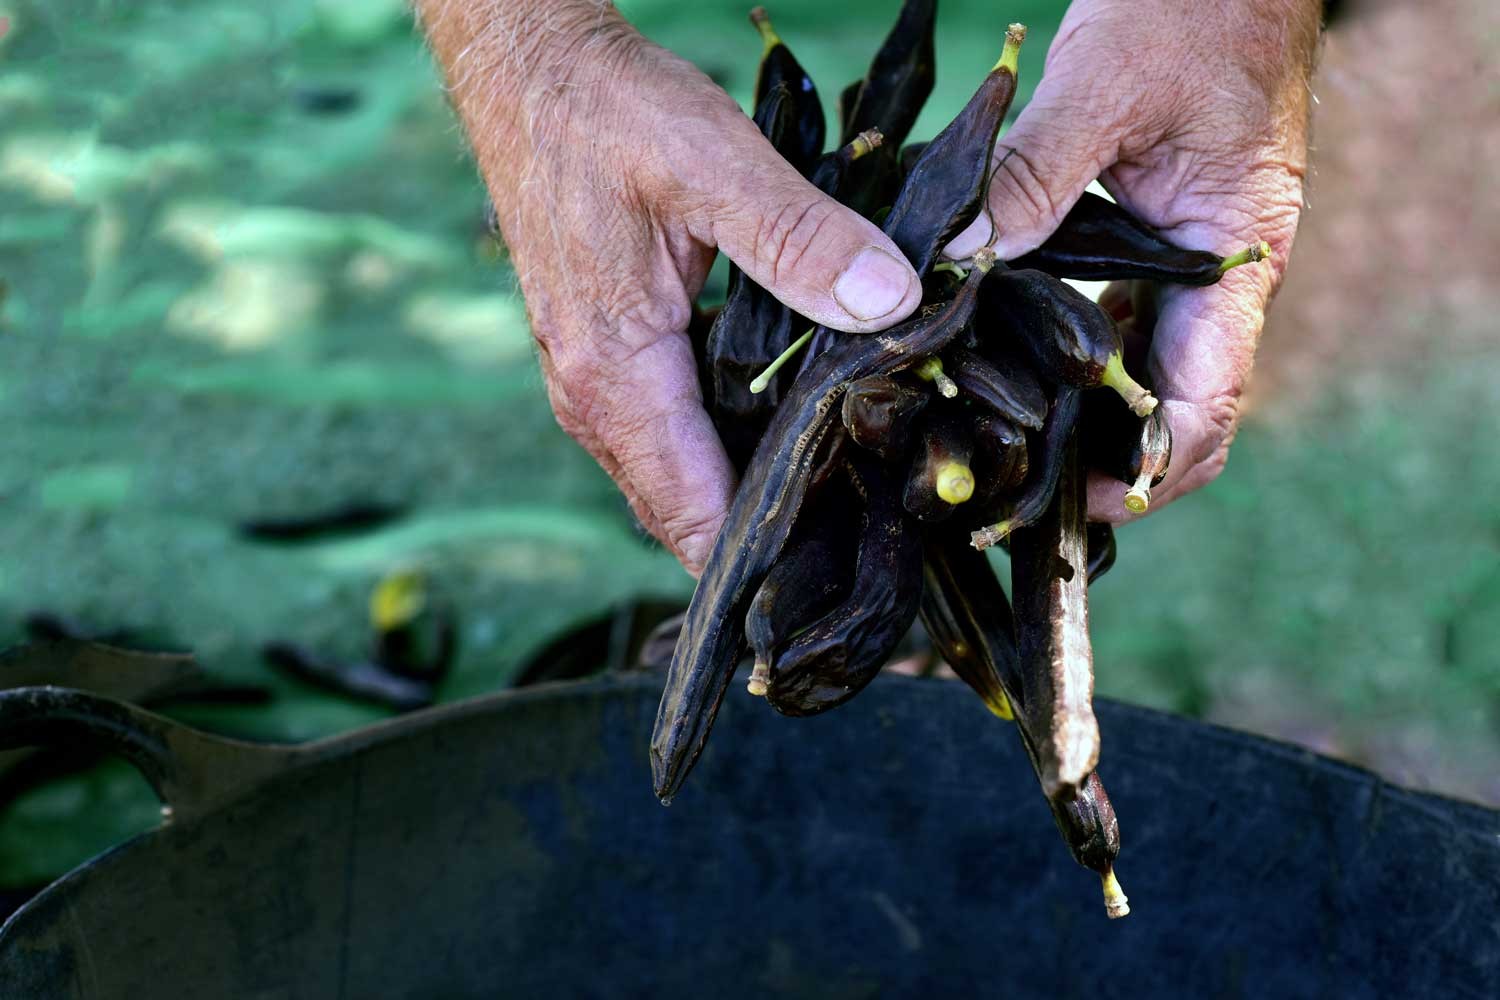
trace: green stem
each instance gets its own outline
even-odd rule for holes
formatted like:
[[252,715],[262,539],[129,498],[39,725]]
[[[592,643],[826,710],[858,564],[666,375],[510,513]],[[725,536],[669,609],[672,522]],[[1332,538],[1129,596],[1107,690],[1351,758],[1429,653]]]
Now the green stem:
[[1124,498],[1124,506],[1133,513],[1140,514],[1145,513],[1149,507],[1151,496],[1151,484],[1152,474],[1148,472],[1142,475],[1131,485]]
[[1128,901],[1111,867],[1101,875],[1107,916],[1111,919],[1117,919],[1127,916],[1130,912]]
[[750,391],[754,394],[759,394],[767,388],[778,370],[809,342],[817,328],[811,328],[799,337],[760,374],[749,384]]
[[855,138],[848,144],[848,158],[851,162],[878,149],[883,144],[884,138],[883,133],[877,128],[871,128],[857,134]]
[[992,73],[1007,69],[1013,77],[1018,75],[1019,50],[1026,37],[1027,30],[1025,24],[1013,23],[1008,26],[1006,34],[1006,41],[999,59],[991,71]]
[[944,373],[941,359],[936,356],[931,356],[922,361],[914,370],[916,375],[926,381],[933,382],[941,395],[945,398],[951,399],[956,397],[959,389],[954,381]]
[[1125,369],[1121,352],[1114,352],[1108,359],[1100,384],[1114,389],[1130,407],[1137,416],[1144,417],[1149,415],[1158,405],[1155,397],[1131,377]]
[[768,13],[764,6],[756,6],[749,13],[750,20],[762,37],[764,44],[764,53],[768,53],[777,46],[783,44],[771,23]]
[[1257,262],[1270,259],[1272,255],[1272,249],[1266,241],[1259,241],[1224,259],[1219,266],[1219,273],[1222,274],[1231,269],[1247,263]]
[[1013,528],[1012,520],[1005,520],[982,528],[971,533],[971,546],[977,550],[982,551],[1000,543],[1009,535]]
[[932,269],[933,273],[940,272],[945,272],[953,274],[961,280],[967,277],[967,271],[961,267],[958,263],[950,261],[935,265]]

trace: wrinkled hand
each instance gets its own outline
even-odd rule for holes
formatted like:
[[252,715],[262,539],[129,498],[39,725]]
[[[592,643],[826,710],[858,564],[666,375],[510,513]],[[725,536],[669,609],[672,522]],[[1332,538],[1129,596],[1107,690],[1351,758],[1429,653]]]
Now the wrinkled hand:
[[[1269,301],[1281,279],[1301,210],[1311,69],[1321,8],[1315,0],[1185,3],[1180,0],[1075,0],[1056,35],[1035,94],[1012,129],[998,140],[988,213],[951,243],[946,255],[961,259],[988,242],[1004,260],[1039,246],[1096,176],[1115,199],[1180,245],[1227,254],[1259,239],[1273,247],[1272,263],[1231,270],[1215,287],[1162,289],[1147,366],[1174,432],[1174,452],[1167,479],[1153,494],[1152,510],[1213,480],[1223,468],[1237,425],[1239,402]],[[1118,523],[1132,519],[1119,484],[1094,473],[1089,486],[1090,517]],[[1117,315],[1129,315],[1128,296],[1113,288],[1105,296]]]
[[[865,332],[889,326],[917,307],[921,289],[914,272],[878,228],[819,192],[779,156],[732,99],[691,65],[643,39],[606,5],[538,0],[487,9],[488,26],[461,0],[428,0],[423,11],[427,29],[475,146],[524,295],[554,411],[563,428],[593,454],[624,492],[644,526],[669,546],[691,573],[702,570],[735,486],[732,470],[702,402],[686,325],[717,248],[797,313],[839,330]],[[534,9],[511,28],[541,36],[523,56],[486,49],[496,20],[517,19],[516,7]]]

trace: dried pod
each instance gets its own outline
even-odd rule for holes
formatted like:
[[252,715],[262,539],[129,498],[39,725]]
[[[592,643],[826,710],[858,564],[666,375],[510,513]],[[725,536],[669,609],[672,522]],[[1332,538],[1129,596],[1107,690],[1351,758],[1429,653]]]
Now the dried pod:
[[874,375],[851,383],[844,396],[841,412],[843,422],[854,442],[892,462],[905,455],[911,443],[913,426],[931,398],[929,394],[886,375]]

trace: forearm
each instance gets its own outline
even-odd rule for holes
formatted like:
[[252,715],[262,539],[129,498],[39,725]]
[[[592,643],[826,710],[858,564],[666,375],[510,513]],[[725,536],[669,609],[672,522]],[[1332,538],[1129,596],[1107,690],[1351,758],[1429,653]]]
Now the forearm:
[[600,55],[639,37],[608,0],[413,0],[413,5],[444,78],[452,100],[468,134],[481,171],[493,190],[514,190],[538,131],[552,123],[542,120],[552,98],[566,97],[570,88],[588,89],[599,80],[598,69],[609,62]]

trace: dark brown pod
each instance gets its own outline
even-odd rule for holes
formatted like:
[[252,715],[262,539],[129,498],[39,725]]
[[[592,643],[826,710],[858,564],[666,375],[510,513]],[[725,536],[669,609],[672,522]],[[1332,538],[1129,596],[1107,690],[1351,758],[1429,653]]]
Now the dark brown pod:
[[1084,471],[1075,446],[1069,441],[1057,488],[1044,516],[1031,526],[1014,532],[1011,544],[1012,591],[1022,678],[1020,711],[1025,715],[1037,758],[1043,791],[1050,799],[1074,797],[1097,765],[1100,741],[1097,722],[1092,708],[1093,664],[1088,626],[1086,496]]
[[952,515],[957,507],[971,499],[975,491],[975,479],[971,464],[973,453],[972,437],[963,422],[950,415],[938,415],[924,422],[919,446],[915,454],[902,497],[903,506],[910,514],[925,522],[941,521]]
[[1017,269],[1035,268],[1061,278],[1101,281],[1142,279],[1198,286],[1215,284],[1229,268],[1269,257],[1270,247],[1261,242],[1228,258],[1206,251],[1189,250],[1173,245],[1152,228],[1115,203],[1086,191],[1054,232],[1040,247],[1010,263]]
[[945,369],[959,389],[960,398],[972,400],[1012,422],[1026,428],[1038,429],[1042,427],[1048,411],[1047,397],[1041,386],[1029,370],[1007,358],[988,359],[974,352],[961,348],[953,348],[945,353]]
[[655,792],[666,801],[674,794],[701,753],[732,675],[743,640],[743,624],[748,602],[781,553],[805,495],[820,446],[838,427],[843,391],[850,382],[869,375],[899,371],[943,349],[967,328],[976,310],[979,287],[993,264],[993,254],[981,254],[959,293],[939,314],[915,318],[878,336],[842,338],[803,371],[775,413],[745,473],[690,604],[686,626],[668,674],[650,745]]
[[770,90],[779,84],[785,84],[790,94],[793,111],[790,125],[777,149],[804,175],[810,171],[824,148],[826,124],[820,99],[812,80],[776,32],[764,7],[756,6],[750,13],[750,20],[762,37],[764,48],[756,84],[755,97],[757,107]]
[[1091,584],[1108,572],[1116,562],[1117,550],[1115,534],[1111,525],[1106,522],[1090,522],[1087,526],[1087,582]]
[[996,273],[996,279],[986,287],[984,306],[986,323],[997,323],[1022,334],[1019,339],[1043,374],[1060,383],[1082,388],[1108,386],[1116,391],[1142,417],[1156,407],[1156,399],[1125,371],[1121,338],[1111,317],[1097,304],[1059,279],[1038,270],[1012,270]]
[[1014,718],[1010,692],[1020,692],[1020,669],[1010,603],[986,556],[965,545],[961,533],[936,527],[924,530],[924,587],[920,611],[922,622],[940,657],[975,691],[995,715],[1007,719]]
[[886,375],[874,375],[851,383],[844,396],[841,411],[843,423],[855,443],[890,461],[895,461],[905,455],[911,444],[913,427],[930,400],[930,394]]
[[879,461],[872,459],[858,464],[864,499],[858,557],[849,594],[839,605],[795,635],[775,652],[766,698],[777,711],[791,716],[809,716],[832,709],[852,698],[876,676],[914,621],[922,592],[920,572],[921,540],[914,526],[901,511],[889,474]]
[[823,616],[847,593],[855,576],[851,565],[837,557],[832,546],[824,539],[810,538],[798,544],[790,544],[760,586],[746,615],[745,634],[754,659],[748,690],[753,695],[762,696],[766,694],[776,647]]
[[906,0],[894,25],[874,57],[864,79],[859,86],[845,126],[844,141],[848,141],[857,132],[876,127],[885,133],[894,147],[904,142],[932,90],[935,80],[934,36],[937,0]]
[[1099,775],[1095,771],[1090,773],[1076,795],[1070,798],[1048,800],[1056,824],[1075,861],[1099,874],[1102,882],[1107,916],[1114,920],[1129,914],[1128,900],[1121,888],[1113,870],[1120,851],[1119,824]]
[[1029,467],[1029,460],[1026,435],[1023,430],[1004,418],[994,414],[981,414],[972,420],[971,431],[975,448],[973,467],[976,483],[975,503],[979,509],[988,509],[1000,498],[1011,494],[1024,483]]
[[1112,394],[1087,392],[1081,426],[1081,441],[1087,465],[1129,486],[1123,504],[1134,513],[1144,513],[1149,507],[1152,489],[1163,481],[1170,463],[1172,450],[1172,433],[1166,414],[1159,408],[1144,418],[1135,417]]
[[989,176],[993,145],[1016,90],[1019,48],[1025,35],[1024,25],[1010,25],[1002,56],[960,114],[926,146],[902,184],[901,190],[882,226],[921,276],[929,270],[941,248],[972,222],[979,212]]
[[1059,389],[1041,433],[1029,447],[1031,461],[1027,479],[1008,516],[1001,521],[975,531],[971,536],[973,547],[981,550],[1000,543],[1014,530],[1037,521],[1049,506],[1061,475],[1070,442],[1074,439],[1080,408],[1081,390],[1063,384]]

